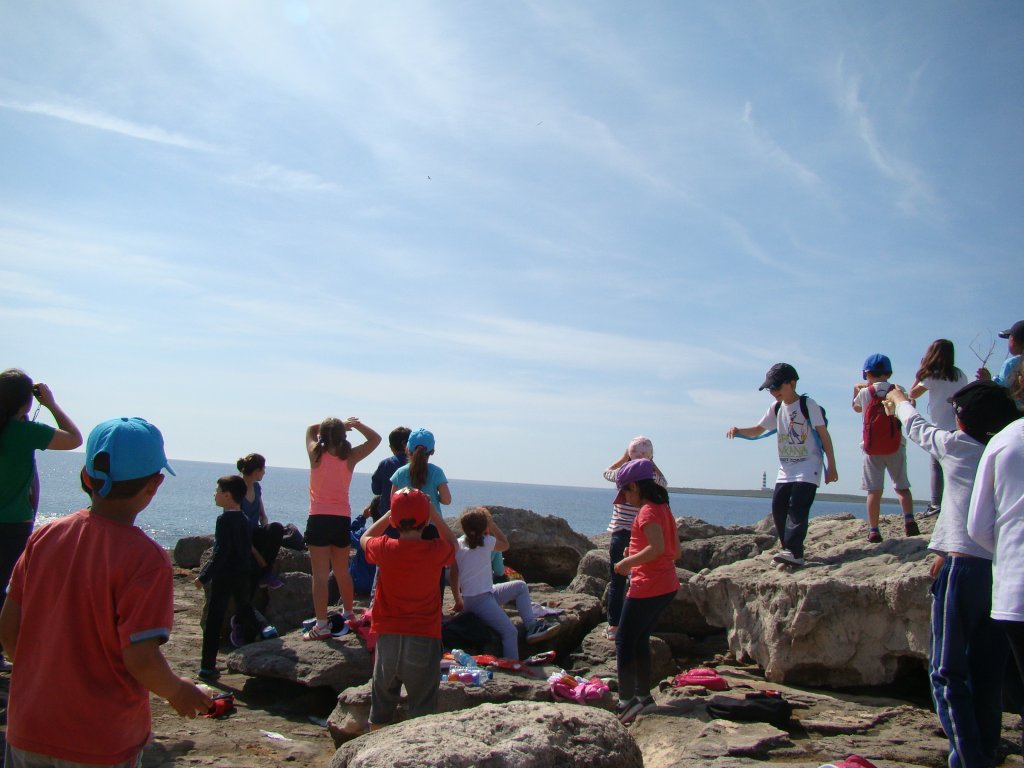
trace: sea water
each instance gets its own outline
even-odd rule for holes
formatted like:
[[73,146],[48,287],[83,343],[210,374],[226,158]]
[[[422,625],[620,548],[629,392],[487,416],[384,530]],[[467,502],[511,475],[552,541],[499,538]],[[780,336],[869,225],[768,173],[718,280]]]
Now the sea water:
[[[593,488],[449,479],[453,503],[442,511],[446,517],[457,515],[467,506],[500,506],[532,510],[535,514],[562,516],[575,531],[590,536],[606,530],[615,493],[613,484]],[[177,476],[167,476],[152,503],[138,517],[136,523],[163,546],[172,547],[181,537],[212,533],[219,510],[212,501],[217,477],[238,473],[234,465],[180,460],[170,461]],[[81,489],[79,475],[85,458],[81,452],[40,451],[36,454],[41,487],[38,525],[47,522],[89,505],[88,498]],[[672,493],[670,501],[674,516],[692,516],[720,525],[752,525],[770,514],[770,499],[760,498]],[[293,524],[303,531],[308,512],[308,469],[268,467],[262,485],[264,504],[270,520]],[[354,516],[371,501],[370,475],[356,472],[352,481],[350,496]],[[817,500],[812,509],[813,516],[847,511],[863,516],[863,504]]]

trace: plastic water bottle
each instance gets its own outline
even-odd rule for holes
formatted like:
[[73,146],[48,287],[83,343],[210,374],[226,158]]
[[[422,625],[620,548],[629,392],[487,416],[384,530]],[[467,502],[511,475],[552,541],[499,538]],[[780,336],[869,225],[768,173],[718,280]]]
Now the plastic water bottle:
[[454,667],[446,673],[442,674],[441,681],[456,682],[461,682],[466,685],[479,686],[492,678],[491,673],[478,667]]
[[457,665],[461,667],[469,667],[473,668],[477,667],[476,660],[469,654],[463,650],[456,648],[451,651],[451,654]]

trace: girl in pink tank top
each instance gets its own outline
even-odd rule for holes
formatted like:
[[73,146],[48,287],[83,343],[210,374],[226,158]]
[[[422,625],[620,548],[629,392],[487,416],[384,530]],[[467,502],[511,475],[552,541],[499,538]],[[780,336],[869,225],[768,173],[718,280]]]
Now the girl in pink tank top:
[[[331,417],[318,424],[310,425],[306,431],[306,445],[310,463],[310,511],[305,534],[312,565],[312,588],[316,625],[304,634],[306,641],[332,638],[328,615],[328,588],[329,574],[332,568],[341,594],[345,620],[351,618],[353,605],[353,587],[348,568],[350,540],[350,513],[349,489],[355,464],[371,454],[381,441],[381,436],[352,416],[344,421]],[[366,440],[354,448],[345,435],[350,428],[360,432]],[[347,625],[335,636],[340,636],[348,631]]]

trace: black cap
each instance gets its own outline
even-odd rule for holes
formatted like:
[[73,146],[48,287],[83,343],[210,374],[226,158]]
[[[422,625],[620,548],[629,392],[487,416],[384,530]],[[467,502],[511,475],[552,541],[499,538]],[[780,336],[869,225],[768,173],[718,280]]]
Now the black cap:
[[979,380],[972,382],[955,393],[951,399],[954,411],[964,428],[964,432],[979,442],[987,445],[990,438],[1012,422],[1021,416],[1007,389],[995,382]]
[[796,369],[788,363],[777,363],[770,368],[767,373],[763,384],[759,387],[759,391],[766,389],[774,389],[789,381],[799,379]]
[[1024,342],[1024,319],[1015,323],[1008,329],[998,334],[999,337],[1006,339],[1012,337],[1019,343]]

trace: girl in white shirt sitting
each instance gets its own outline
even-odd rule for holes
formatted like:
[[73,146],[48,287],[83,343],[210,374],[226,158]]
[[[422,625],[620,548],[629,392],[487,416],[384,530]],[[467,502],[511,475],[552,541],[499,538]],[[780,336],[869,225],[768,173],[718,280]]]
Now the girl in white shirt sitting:
[[504,658],[518,659],[518,632],[502,606],[514,600],[518,611],[526,628],[526,642],[531,644],[540,642],[556,634],[560,628],[559,624],[548,624],[534,617],[528,588],[525,582],[517,580],[495,585],[492,578],[491,553],[508,551],[508,539],[492,519],[489,511],[483,508],[472,508],[464,511],[460,519],[464,535],[457,540],[456,562],[450,571],[456,611],[464,610],[475,614],[501,636]]

